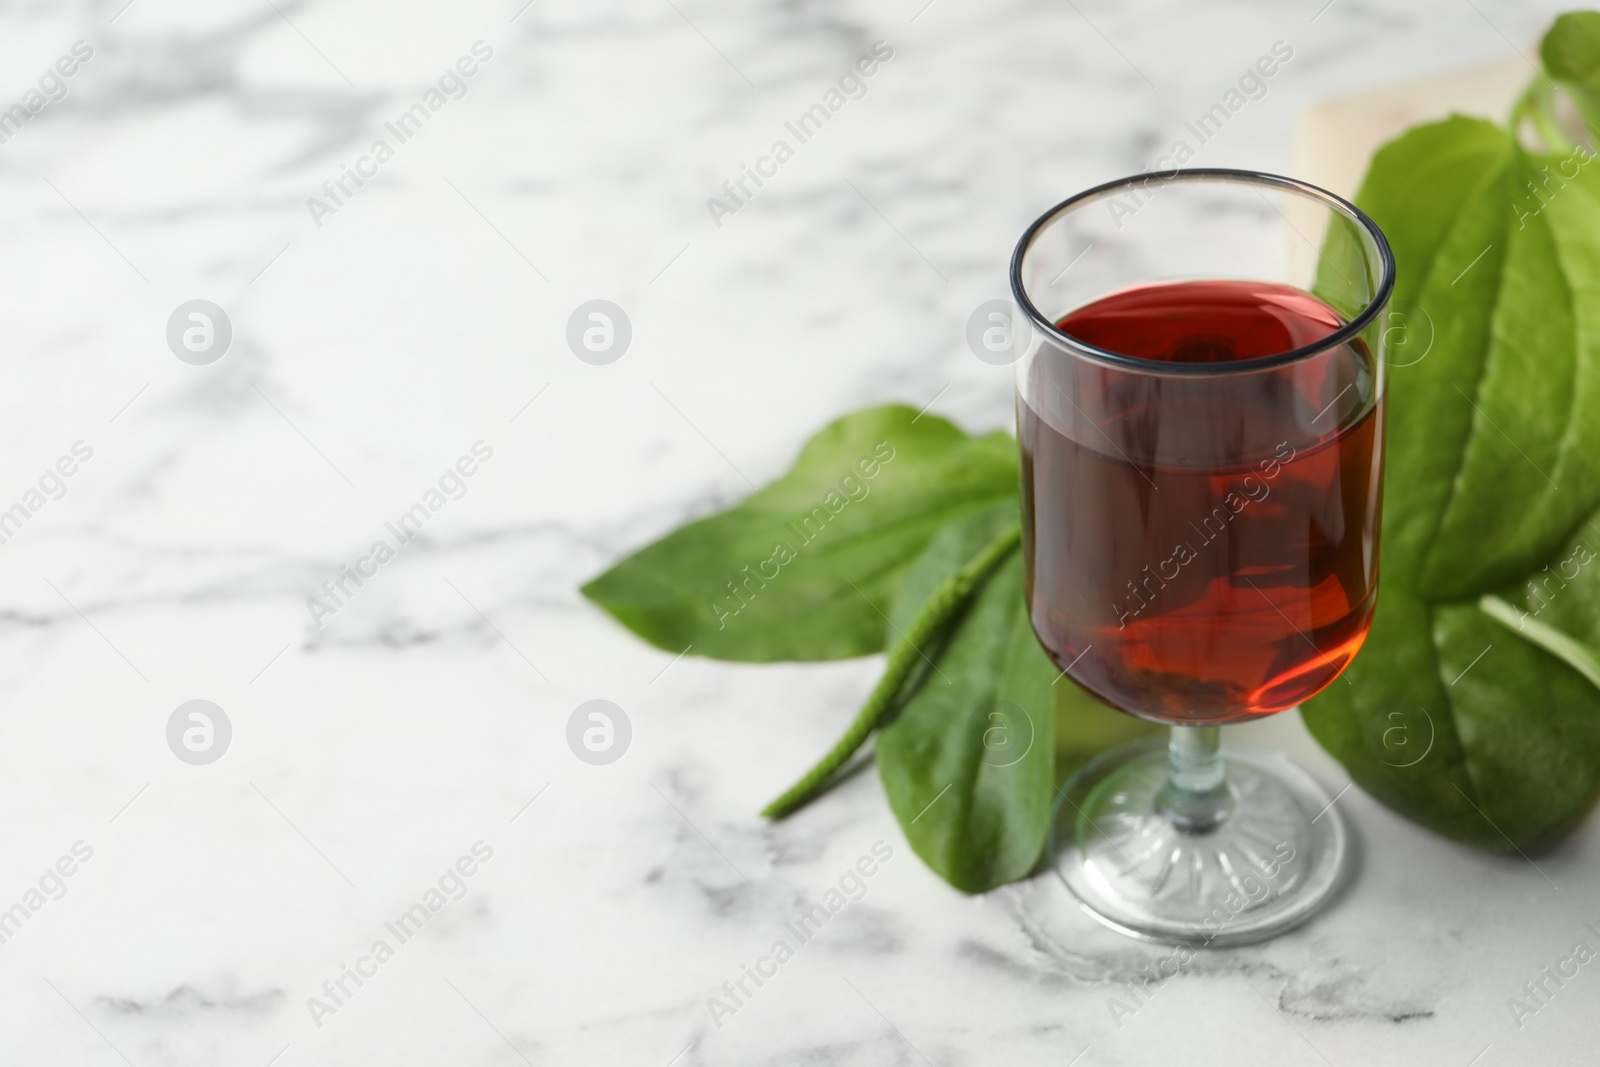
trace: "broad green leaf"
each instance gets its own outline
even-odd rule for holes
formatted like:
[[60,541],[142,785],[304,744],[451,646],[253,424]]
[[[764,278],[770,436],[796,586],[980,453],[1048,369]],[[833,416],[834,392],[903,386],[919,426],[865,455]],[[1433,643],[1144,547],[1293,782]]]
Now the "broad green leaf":
[[1486,596],[1479,601],[1479,608],[1495,620],[1561,660],[1580,674],[1593,686],[1600,687],[1600,653],[1550,625],[1531,618],[1529,613],[1520,611],[1499,597]]
[[1055,738],[1054,681],[1059,673],[1034,638],[1022,594],[1022,559],[1019,551],[997,569],[953,629],[936,663],[876,740],[876,760],[891,805],[914,851],[937,873],[963,892],[978,893],[1026,876],[1037,862],[1048,830],[1053,796]]
[[1589,11],[1576,11],[1559,16],[1540,44],[1541,58],[1550,77],[1568,90],[1580,110],[1591,125],[1600,120],[1600,13]]
[[1584,89],[1600,98],[1600,13],[1592,11],[1575,11],[1561,15],[1554,23],[1541,42],[1541,58],[1550,77],[1559,82]]
[[[1007,663],[1000,668],[1018,692],[1054,681],[1050,694],[1037,690],[1037,709],[1015,696],[996,696],[1026,709],[1025,716],[1053,717],[1055,744],[1052,780],[1057,785],[1089,759],[1118,744],[1147,735],[1160,728],[1109,707],[1063,676],[1047,659],[1032,633],[1019,583],[1017,617],[1013,622]],[[1002,530],[1017,519],[1018,505],[1015,498],[948,524],[938,532],[911,567],[890,614],[891,633],[904,633],[922,603],[942,582],[986,546]],[[902,714],[927,714],[932,719],[946,718],[956,737],[945,741],[962,747],[966,729],[990,728],[987,762],[1006,762],[997,756],[998,740],[1021,724],[978,717],[969,720],[945,707],[928,711],[944,682],[939,673],[946,672],[948,640],[924,650],[940,667],[937,673],[925,662],[907,684],[907,692],[918,695]],[[951,870],[967,869],[972,885],[980,885],[1008,871],[1027,871],[1020,859],[1000,873],[970,870],[974,856],[988,863],[982,841],[961,841],[962,827],[941,826],[938,832],[947,836],[928,845],[969,862],[966,869],[952,858]],[[1048,815],[1040,819],[1037,807],[1018,803],[1014,808],[997,806],[1000,819],[1013,812],[1023,813],[1023,823],[1006,832],[1024,840],[1029,832],[1040,835],[1031,852],[1036,855],[1048,829]],[[1039,790],[1045,809],[1053,807],[1054,798],[1043,773],[998,778],[995,785]],[[885,743],[880,736],[878,760],[884,780],[915,780],[914,767],[885,767]],[[972,641],[977,634],[956,628],[946,639]],[[971,832],[991,833],[992,822],[981,819],[970,826]],[[971,708],[981,711],[981,694]],[[887,743],[892,753],[897,742],[893,737]],[[940,807],[951,798],[948,794],[938,802]],[[946,869],[930,862],[942,875]],[[970,887],[952,879],[961,889]],[[1019,845],[1018,854],[1030,851]]]
[[1527,153],[1504,129],[1460,117],[1412,130],[1378,152],[1356,200],[1388,235],[1400,276],[1391,309],[1406,331],[1406,345],[1391,354],[1380,601],[1365,648],[1345,676],[1305,707],[1307,727],[1365,789],[1407,815],[1444,834],[1488,848],[1533,847],[1558,837],[1585,815],[1600,787],[1600,692],[1567,663],[1536,643],[1513,636],[1479,609],[1480,597],[1515,587],[1553,560],[1600,502],[1600,420],[1587,416],[1600,402],[1600,176],[1570,163],[1544,196],[1530,192],[1560,161]]
[[1009,525],[1018,521],[1019,503],[1014,491],[1010,497],[951,521],[942,526],[907,568],[902,584],[890,605],[880,605],[886,612],[886,643],[892,645],[897,636],[907,630],[925,602],[945,580],[972,559]]
[[900,404],[854,412],[827,426],[805,445],[792,469],[732,509],[690,524],[632,555],[583,587],[583,593],[649,642],[664,650],[741,661],[826,660],[869,654],[884,649],[885,619],[875,605],[890,603],[911,560],[947,520],[1014,496],[1018,482],[1015,442],[1003,432],[972,438],[949,422]]
[[[1164,728],[1110,707],[1064,676],[1054,685],[1056,755],[1055,782],[1061,784],[1082,765],[1112,747],[1159,732]],[[1019,503],[1014,499],[948,524],[942,528],[908,571],[902,590],[889,614],[894,632],[904,632],[919,605],[941,582],[985,546],[1006,524],[1016,520]],[[929,672],[925,664],[918,677]]]
[[[762,809],[763,816],[781,818],[809,802],[847,762],[874,731],[890,719],[903,695],[914,690],[918,669],[927,664],[930,668],[955,620],[965,612],[991,574],[1017,550],[1021,542],[1021,523],[1015,519],[1004,523],[988,542],[977,549],[928,592],[916,591],[924,600],[902,628],[890,624],[889,653],[883,673],[865,702],[836,743],[804,775]],[[973,519],[954,519],[953,525],[965,525]],[[972,518],[987,519],[985,512],[978,512]]]
[[1426,605],[1399,589],[1381,590],[1377,615],[1365,649],[1347,675],[1352,684],[1335,683],[1304,710],[1311,732],[1368,792],[1405,815],[1448,837],[1492,850],[1533,849],[1559,838],[1586,815],[1600,787],[1600,704],[1593,686],[1573,668],[1493,621],[1473,604]]
[[1585,519],[1544,566],[1495,593],[1520,612],[1516,622],[1520,632],[1529,621],[1552,627],[1592,649],[1600,649],[1600,514]]

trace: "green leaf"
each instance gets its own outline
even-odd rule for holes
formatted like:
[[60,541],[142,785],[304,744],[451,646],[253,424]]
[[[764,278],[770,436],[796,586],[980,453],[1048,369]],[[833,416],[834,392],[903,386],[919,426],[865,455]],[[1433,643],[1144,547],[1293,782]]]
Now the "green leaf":
[[1007,528],[1018,523],[1020,511],[1017,495],[1014,491],[1008,498],[951,521],[942,526],[907,568],[902,584],[890,605],[878,605],[886,608],[886,642],[892,646],[897,636],[906,632],[924,604],[948,578],[968,563]]
[[1600,93],[1600,13],[1592,11],[1574,11],[1559,16],[1541,42],[1540,54],[1548,74],[1555,80],[1580,85]]
[[1552,627],[1591,649],[1600,648],[1600,562],[1596,559],[1600,546],[1600,514],[1585,520],[1544,566],[1517,582],[1497,591],[1495,595],[1510,604],[1519,614],[1516,625],[1520,633],[1529,622]]
[[1530,617],[1529,613],[1520,611],[1499,597],[1485,596],[1479,600],[1479,608],[1495,620],[1561,660],[1581,675],[1593,686],[1600,687],[1600,654],[1553,627]]
[[1479,608],[1480,597],[1516,588],[1553,561],[1600,502],[1600,421],[1587,416],[1600,402],[1600,180],[1593,169],[1527,153],[1499,126],[1459,117],[1410,131],[1378,152],[1356,200],[1389,236],[1400,274],[1391,309],[1405,334],[1390,358],[1381,582],[1375,621],[1362,653],[1343,677],[1303,709],[1308,728],[1363,788],[1399,811],[1448,836],[1488,848],[1537,847],[1565,833],[1588,811],[1600,786],[1600,691],[1546,646],[1510,635]]
[[1600,13],[1589,11],[1577,11],[1562,15],[1554,23],[1541,42],[1541,58],[1550,77],[1569,91],[1592,126],[1600,115],[1600,29]]
[[1022,591],[1023,561],[1018,551],[992,575],[952,631],[936,666],[904,703],[894,721],[879,732],[875,755],[889,801],[914,851],[952,886],[972,894],[1027,876],[1038,860],[1049,826],[1053,794],[1055,738],[1054,682],[1059,672],[1040,647],[1029,623]]
[[[894,709],[903,692],[912,690],[923,662],[931,666],[952,621],[960,616],[992,571],[1015,552],[1021,540],[1020,521],[1012,517],[989,542],[974,549],[970,557],[937,583],[903,629],[895,629],[885,670],[867,700],[838,742],[802,778],[763,809],[763,816],[781,818],[804,805],[817,794]],[[968,519],[957,519],[955,525],[967,524]]]
[[[1112,708],[1064,676],[1054,686],[1056,755],[1055,779],[1058,786],[1084,764],[1108,749],[1160,732],[1165,728]],[[974,555],[1018,515],[1018,502],[1014,499],[948,524],[942,528],[908,571],[901,591],[890,613],[892,632],[905,632],[920,602],[933,592],[941,582]],[[918,679],[931,670],[924,663]]]
[[[877,750],[881,777],[903,783],[890,791],[891,805],[902,789],[909,798],[894,810],[914,804],[933,782],[914,767],[899,764],[896,746],[911,744],[955,762],[979,760],[969,768],[988,791],[981,807],[955,824],[934,822],[934,813],[953,800],[954,787],[920,820],[915,810],[900,816],[914,847],[934,869],[958,887],[973,893],[1027,875],[1043,843],[1054,801],[1050,788],[1106,749],[1160,729],[1109,707],[1062,675],[1039,646],[1029,623],[1020,581],[1002,573],[1020,562],[1015,554],[985,590],[993,614],[981,622],[965,619],[923,650],[940,668],[936,672],[925,660],[907,683],[898,722],[879,737]],[[921,603],[1019,517],[1014,499],[946,524],[913,563],[890,613],[891,633],[907,633]],[[1053,759],[1042,758],[1050,746],[1040,738],[1039,762],[1026,775],[1001,773],[1010,757],[999,755],[1007,734],[1029,733],[1035,721],[1046,722],[1055,738]],[[991,848],[984,838],[998,823],[1013,849]],[[1026,710],[995,720],[984,715],[1000,709],[1001,700]],[[999,597],[1015,594],[1014,614],[1005,616]],[[973,646],[983,636],[994,639],[986,653]],[[971,798],[957,798],[951,807],[975,808]],[[1035,797],[1013,796],[1008,790],[1035,790]],[[979,735],[979,747],[969,748],[969,731]],[[992,696],[988,673],[999,671]],[[929,854],[945,856],[944,865],[929,858]],[[950,691],[945,679],[955,682],[960,692]],[[981,746],[986,729],[990,746]],[[978,666],[966,673],[963,664]]]
[[732,509],[690,524],[632,555],[583,587],[582,592],[644,639],[664,650],[742,661],[827,660],[868,654],[885,648],[885,620],[874,604],[891,602],[909,564],[939,528],[950,519],[1013,497],[1018,485],[1015,442],[1003,432],[972,438],[949,422],[900,404],[854,412],[827,426],[805,445],[792,469]]
[[1306,708],[1306,721],[1312,732],[1366,790],[1401,813],[1446,836],[1484,848],[1532,850],[1560,838],[1586,815],[1600,787],[1600,698],[1582,674],[1534,644],[1508,632],[1472,604],[1426,605],[1401,590],[1381,590],[1377,616],[1365,650],[1347,675],[1353,684],[1336,683]]

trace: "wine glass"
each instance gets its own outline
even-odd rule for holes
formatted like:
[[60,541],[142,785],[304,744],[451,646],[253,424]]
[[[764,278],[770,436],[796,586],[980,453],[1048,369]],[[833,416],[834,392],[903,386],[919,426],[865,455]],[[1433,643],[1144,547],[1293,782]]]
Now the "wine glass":
[[1345,200],[1296,179],[1212,168],[1139,175],[1092,188],[1052,208],[1024,233],[1011,262],[1011,284],[1028,332],[1017,367],[1024,547],[1030,616],[1037,636],[1058,666],[1082,687],[1118,709],[1172,727],[1168,741],[1143,741],[1104,753],[1067,783],[1057,801],[1050,846],[1056,869],[1090,914],[1120,931],[1154,940],[1219,945],[1261,940],[1305,920],[1334,891],[1346,859],[1346,831],[1330,796],[1312,777],[1275,751],[1219,738],[1219,726],[1289,710],[1337,680],[1366,637],[1376,599],[1384,427],[1383,311],[1394,283],[1393,257],[1377,225]]

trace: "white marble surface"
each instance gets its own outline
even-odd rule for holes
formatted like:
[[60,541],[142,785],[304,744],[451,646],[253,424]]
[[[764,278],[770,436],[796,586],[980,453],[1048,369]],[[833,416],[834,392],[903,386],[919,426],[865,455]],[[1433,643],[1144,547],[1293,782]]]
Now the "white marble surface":
[[[774,476],[807,433],[842,409],[900,399],[982,428],[1009,423],[1010,372],[979,363],[961,341],[970,309],[1003,292],[1003,264],[1021,227],[1061,195],[1151,162],[1276,39],[1296,57],[1195,162],[1286,169],[1295,114],[1322,97],[1505,54],[1563,5],[1502,0],[1165,2],[595,3],[549,0],[422,4],[114,1],[0,8],[0,101],[16,100],[78,39],[95,50],[67,90],[0,147],[1,509],[81,439],[94,454],[0,551],[0,909],[11,907],[78,841],[94,852],[0,949],[0,1064],[939,1064],[1551,1064],[1588,1059],[1600,973],[1587,966],[1518,1030],[1504,1003],[1600,921],[1600,826],[1536,861],[1484,857],[1425,834],[1352,789],[1339,802],[1360,840],[1361,872],[1348,894],[1306,929],[1259,948],[1208,954],[1117,1026],[1109,1002],[1157,951],[1098,929],[1048,877],[972,900],[950,890],[910,855],[870,773],[780,827],[752,813],[833,738],[872,682],[878,663],[742,667],[655,653],[580,600],[574,587],[622,553]],[[705,1002],[879,839],[895,850],[867,892],[720,1028]],[[868,87],[720,229],[704,203],[879,39],[895,49]],[[305,602],[480,439],[495,450],[468,487],[319,630]],[[359,193],[316,227],[305,205],[479,39],[494,56]],[[306,1005],[479,840],[494,851],[451,902],[319,1026]],[[633,746],[611,767],[580,764],[563,741],[568,714],[590,698],[613,699],[632,717]],[[215,300],[232,318],[233,347],[209,367],[180,363],[163,339],[168,314],[191,298]],[[573,307],[600,296],[627,309],[633,346],[609,367],[580,363],[562,339]],[[163,734],[174,707],[199,697],[225,708],[235,734],[222,760],[199,768],[175,759]],[[1256,728],[1340,789],[1346,780],[1290,715]]]

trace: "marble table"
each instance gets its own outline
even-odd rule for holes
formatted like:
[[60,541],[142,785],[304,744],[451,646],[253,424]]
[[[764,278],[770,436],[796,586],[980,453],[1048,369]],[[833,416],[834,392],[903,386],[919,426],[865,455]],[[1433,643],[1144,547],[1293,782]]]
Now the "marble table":
[[[741,667],[650,650],[577,596],[576,586],[623,553],[775,476],[808,433],[841,410],[898,399],[980,429],[1010,425],[1010,372],[976,360],[961,337],[971,309],[1004,293],[1004,260],[1023,225],[1063,194],[1150,164],[1275,41],[1294,58],[1199,153],[1194,163],[1288,169],[1296,115],[1324,98],[1524,50],[1561,5],[1546,0],[1013,2],[618,3],[71,0],[0,8],[0,134],[0,307],[6,383],[0,445],[0,1064],[630,1064],[685,1067],[773,1064],[1554,1064],[1592,1059],[1600,969],[1584,966],[1533,1015],[1514,1020],[1506,1003],[1600,927],[1600,826],[1533,860],[1484,856],[1429,835],[1351,788],[1338,802],[1357,839],[1361,870],[1349,890],[1309,926],[1261,947],[1206,953],[1161,987],[1129,991],[1167,953],[1100,929],[1049,876],[969,899],[928,872],[907,848],[870,772],[776,827],[752,813],[830,742],[876,677],[877,661]],[[879,851],[867,890],[730,1014],[707,1007],[859,858]],[[632,742],[615,763],[580,762],[566,742],[573,709],[599,698],[625,709]],[[597,299],[623,309],[631,332],[619,359],[579,359],[567,338],[574,311]],[[1247,731],[1298,758],[1336,792],[1348,781],[1289,714]],[[788,130],[849,76],[828,121]]]

